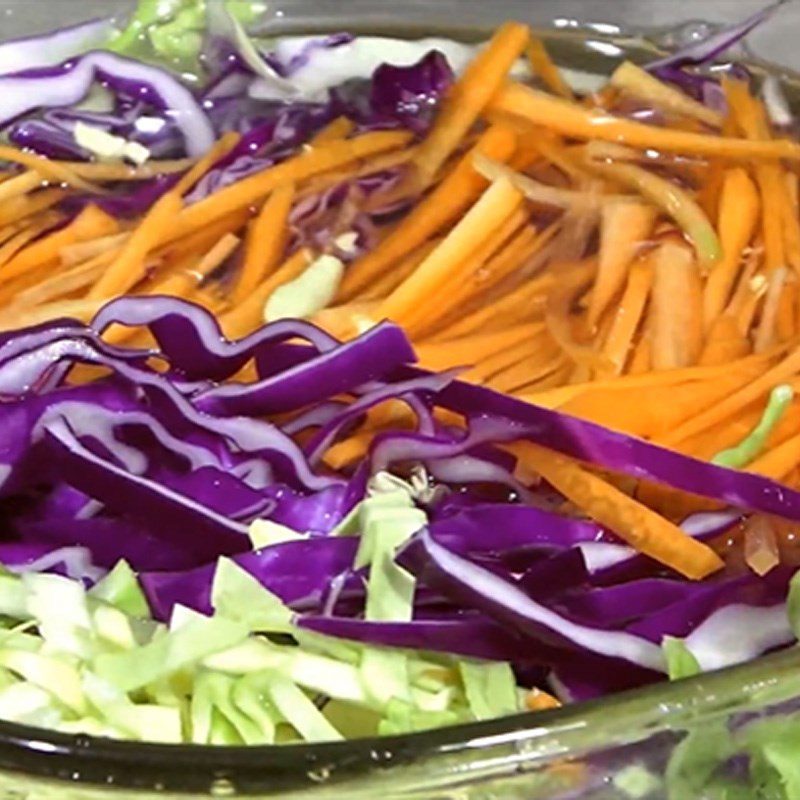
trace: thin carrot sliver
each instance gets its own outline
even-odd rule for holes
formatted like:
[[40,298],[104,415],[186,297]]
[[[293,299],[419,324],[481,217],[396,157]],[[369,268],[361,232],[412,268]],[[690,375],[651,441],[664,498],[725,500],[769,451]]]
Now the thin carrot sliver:
[[797,292],[798,284],[786,281],[779,302],[777,314],[776,327],[777,336],[782,343],[793,338],[797,332],[795,315],[797,300]]
[[761,317],[755,335],[753,346],[755,353],[764,352],[772,346],[776,339],[776,329],[779,305],[787,277],[787,270],[783,266],[773,271],[768,280],[768,284],[761,313]]
[[709,366],[728,364],[750,353],[750,343],[746,336],[742,335],[736,317],[730,314],[722,313],[715,319],[707,336],[699,361],[700,365]]
[[676,526],[571,459],[528,442],[512,445],[512,450],[528,468],[532,468],[570,501],[576,505],[590,518],[613,531],[636,549],[683,574],[687,578],[699,580],[721,569],[724,564],[717,554],[707,546],[687,535]]
[[192,167],[195,161],[191,159],[152,160],[137,166],[121,162],[61,162],[64,166],[80,177],[105,182],[150,180],[161,175],[173,174],[177,172],[184,172]]
[[462,214],[486,188],[489,183],[474,168],[473,153],[480,153],[499,161],[504,161],[513,154],[516,144],[516,135],[508,129],[498,126],[492,126],[482,135],[472,150],[465,155],[439,186],[417,204],[390,236],[383,240],[378,247],[348,268],[339,290],[337,300],[349,300],[392,264],[404,257]]
[[29,170],[0,183],[0,202],[22,195],[26,195],[29,193],[42,186],[44,181],[40,173],[34,170]]
[[622,373],[629,358],[635,334],[643,316],[653,281],[652,269],[649,263],[640,262],[631,267],[626,288],[618,308],[614,311],[612,324],[603,348],[604,354],[612,368],[611,372],[618,375]]
[[787,140],[775,140],[758,142],[661,128],[619,118],[565,100],[517,83],[511,82],[495,95],[489,109],[519,117],[529,122],[575,138],[623,143],[635,147],[682,153],[737,159],[781,159],[800,160],[800,144]]
[[12,198],[0,204],[0,227],[21,221],[34,214],[40,213],[53,207],[66,197],[67,193],[64,189],[44,189],[29,195]]
[[428,297],[444,288],[448,281],[456,278],[460,264],[488,235],[505,221],[522,204],[522,195],[508,180],[500,179],[490,186],[478,201],[464,216],[442,243],[381,305],[378,311],[378,318],[388,318],[400,322],[412,330],[425,320],[416,313],[419,298]]
[[67,163],[54,160],[23,150],[8,146],[0,146],[0,161],[7,161],[19,164],[36,172],[49,182],[64,183],[87,192],[96,193],[104,193],[101,188],[81,178]]
[[243,265],[233,295],[233,303],[242,302],[257,285],[278,266],[282,258],[290,237],[288,221],[295,195],[295,185],[290,183],[277,187],[267,200],[257,218],[252,222],[248,236]]
[[653,253],[652,326],[651,335],[653,368],[657,370],[690,366],[696,363],[700,356],[703,344],[701,283],[697,265],[690,250],[682,244],[666,241]]
[[625,284],[628,268],[636,253],[651,232],[656,219],[656,211],[652,205],[630,200],[620,201],[605,204],[601,210],[600,239],[598,259],[598,272],[590,294],[587,316],[588,325],[593,328],[614,297],[620,292]]
[[534,383],[550,376],[565,364],[564,355],[557,353],[546,359],[533,359],[525,358],[507,367],[493,375],[487,380],[488,385],[497,391],[509,393],[514,393]]
[[69,225],[37,240],[20,252],[0,269],[0,280],[8,280],[35,268],[56,260],[64,247],[77,242],[90,240],[115,233],[119,230],[119,223],[96,206],[90,204]]
[[800,435],[795,435],[762,454],[747,466],[745,470],[779,481],[783,480],[790,472],[800,464]]
[[475,334],[441,342],[422,342],[415,347],[420,363],[428,369],[436,370],[474,363],[507,348],[512,347],[523,341],[530,340],[543,329],[541,325],[520,325],[497,332]]
[[536,36],[531,36],[526,51],[527,58],[534,74],[539,76],[544,84],[554,93],[566,99],[573,99],[573,93],[557,66],[553,61],[541,39]]
[[507,22],[497,30],[486,48],[476,56],[447,95],[431,130],[423,142],[415,160],[420,187],[428,186],[439,168],[457,147],[483,110],[506,79],[512,66],[523,53],[530,39],[530,29],[521,23]]
[[710,272],[704,290],[704,322],[707,331],[725,307],[736,278],[744,249],[749,243],[757,226],[760,203],[756,188],[745,170],[738,166],[725,171],[720,201],[718,226],[722,250],[722,258]]
[[174,223],[184,205],[179,193],[171,191],[159,198],[139,224],[123,247],[119,256],[93,287],[88,296],[93,299],[108,298],[124,293],[130,289],[143,277],[146,258],[166,237],[166,233]]
[[16,256],[22,249],[32,241],[51,228],[58,222],[58,217],[53,217],[49,215],[42,215],[42,217],[37,219],[24,227],[15,235],[0,247],[0,268]]
[[355,123],[344,115],[336,118],[329,123],[316,134],[312,138],[310,142],[312,146],[339,139],[343,139],[352,133],[355,127]]
[[800,347],[795,347],[785,358],[738,391],[730,395],[714,406],[706,409],[671,432],[664,440],[664,444],[675,444],[706,429],[730,416],[768,392],[776,386],[792,378],[800,369]]
[[384,271],[382,276],[374,280],[363,290],[355,296],[354,301],[366,301],[383,299],[405,280],[441,242],[443,237],[438,237],[421,245],[401,260],[393,267]]

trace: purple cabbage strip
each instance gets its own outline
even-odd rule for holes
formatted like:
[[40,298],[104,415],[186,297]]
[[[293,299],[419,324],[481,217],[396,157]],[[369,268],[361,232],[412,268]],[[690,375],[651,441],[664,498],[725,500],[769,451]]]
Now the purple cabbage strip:
[[337,347],[339,342],[313,325],[297,320],[289,320],[272,323],[237,341],[231,342],[224,338],[214,315],[199,306],[163,296],[121,298],[110,302],[99,311],[92,321],[91,328],[101,335],[112,324],[147,327],[158,343],[162,353],[174,368],[180,370],[189,378],[222,380],[234,374],[252,358],[265,348],[295,338],[305,339],[315,346],[319,352],[327,352]]
[[656,73],[663,68],[672,67],[680,67],[688,65],[704,65],[713,61],[748,35],[753,29],[767,21],[778,8],[786,1],[780,0],[755,13],[740,22],[726,27],[700,41],[686,46],[669,55],[647,64],[646,70]]
[[530,647],[524,637],[482,615],[466,615],[461,619],[441,620],[415,620],[411,622],[376,622],[359,619],[305,615],[298,617],[296,621],[299,628],[368,644],[454,654],[472,658],[515,662],[540,660],[546,663],[542,652]]
[[[356,539],[348,537],[313,537],[306,540],[286,542],[236,556],[234,561],[253,576],[266,588],[290,606],[296,603],[308,603],[309,599],[321,598],[333,578],[352,564],[358,544]],[[177,573],[155,572],[142,574],[139,579],[155,617],[161,620],[169,619],[173,607],[179,603],[204,613],[211,613],[211,591],[216,564],[209,564],[198,569]]]
[[35,109],[68,106],[79,102],[86,96],[94,81],[100,81],[117,93],[142,100],[169,114],[182,133],[188,155],[197,157],[206,152],[214,143],[216,136],[209,120],[194,95],[171,74],[157,67],[102,51],[95,51],[58,65],[0,77],[0,94],[3,98],[0,114],[0,125],[5,125],[18,117]]
[[397,367],[415,361],[415,354],[402,330],[391,323],[381,323],[355,339],[272,377],[252,384],[229,384],[211,388],[195,396],[194,403],[201,411],[218,416],[246,415],[255,416],[278,413],[296,409],[353,390],[363,384],[376,379]]
[[664,661],[660,648],[643,638],[630,633],[583,625],[557,613],[532,599],[514,584],[438,544],[427,530],[423,530],[404,551],[404,562],[407,567],[413,563],[416,576],[425,583],[440,590],[456,604],[474,609],[508,626],[536,642],[540,642],[552,648],[592,652],[610,658],[628,661],[647,670],[664,671]]

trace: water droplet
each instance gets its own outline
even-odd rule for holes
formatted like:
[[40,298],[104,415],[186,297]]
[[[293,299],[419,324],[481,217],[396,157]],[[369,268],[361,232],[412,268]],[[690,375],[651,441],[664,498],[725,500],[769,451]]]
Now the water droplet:
[[307,775],[310,780],[316,783],[323,783],[330,779],[331,773],[330,767],[323,766],[316,769],[308,771]]

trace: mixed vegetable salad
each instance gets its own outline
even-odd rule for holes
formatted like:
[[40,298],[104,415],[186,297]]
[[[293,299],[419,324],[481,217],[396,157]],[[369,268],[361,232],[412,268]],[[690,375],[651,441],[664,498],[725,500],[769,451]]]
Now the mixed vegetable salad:
[[[650,64],[621,63],[609,80],[560,71],[527,26],[509,21],[481,47],[440,40],[408,42],[338,33],[275,39],[259,35],[257,2],[143,1],[127,26],[106,18],[0,47],[0,159],[0,416],[0,564],[0,718],[63,731],[159,742],[265,744],[395,734],[531,711],[733,665],[793,644],[800,630],[795,531],[800,518],[800,403],[794,398],[800,370],[800,223],[795,123],[779,85],[721,57],[776,7]],[[783,787],[787,770],[759,749],[761,770]]]

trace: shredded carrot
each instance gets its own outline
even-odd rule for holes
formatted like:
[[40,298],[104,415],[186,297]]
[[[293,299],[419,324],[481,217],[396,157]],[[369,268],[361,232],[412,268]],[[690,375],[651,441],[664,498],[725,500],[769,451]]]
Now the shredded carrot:
[[747,466],[747,471],[777,480],[782,480],[800,464],[800,435],[795,435],[769,450],[758,457]]
[[750,344],[746,336],[742,335],[736,317],[730,314],[723,313],[716,318],[706,338],[705,345],[699,360],[700,365],[709,366],[727,364],[750,353]]
[[653,280],[653,272],[650,263],[645,261],[636,263],[630,271],[626,288],[619,306],[613,313],[613,321],[604,345],[604,354],[611,366],[611,373],[621,375],[628,360],[637,329],[643,317]]
[[129,290],[144,276],[145,262],[149,253],[167,238],[167,233],[173,225],[183,206],[182,198],[177,191],[170,191],[164,195],[155,203],[124,245],[118,258],[93,287],[88,296],[92,299],[113,297]]
[[492,185],[454,228],[441,244],[381,305],[378,311],[378,318],[388,318],[401,322],[412,331],[424,321],[416,312],[419,297],[427,297],[443,289],[449,280],[455,279],[460,264],[480,242],[514,212],[522,203],[522,195],[506,179],[500,179]]
[[541,711],[561,707],[562,704],[554,697],[546,692],[537,688],[535,688],[526,693],[525,698],[525,706],[528,711]]
[[443,237],[437,237],[421,245],[400,261],[392,268],[385,271],[381,277],[376,279],[366,288],[357,294],[354,300],[359,301],[367,301],[383,299],[405,280],[430,254],[441,242]]
[[752,141],[661,128],[615,117],[547,94],[517,83],[508,83],[492,100],[490,109],[521,118],[529,122],[575,138],[616,142],[632,146],[672,152],[736,159],[800,159],[800,144],[788,140]]
[[786,268],[778,268],[769,277],[759,324],[756,333],[753,347],[756,353],[764,352],[772,346],[776,340],[776,331],[778,312],[781,296],[783,292],[786,280],[787,272]]
[[690,366],[699,360],[703,342],[702,319],[702,289],[697,265],[690,250],[682,244],[666,241],[654,253],[652,262],[654,274],[652,297],[652,367],[657,370]]
[[81,178],[67,163],[49,159],[27,151],[8,146],[0,146],[0,161],[7,161],[19,164],[37,173],[50,183],[63,183],[90,193],[103,194],[103,189]]
[[527,468],[532,468],[571,502],[578,506],[587,516],[610,529],[638,550],[672,568],[691,579],[699,580],[721,569],[724,563],[709,547],[690,537],[670,522],[569,458],[525,441],[510,447]]
[[472,61],[446,97],[432,129],[425,139],[415,159],[420,187],[427,187],[440,167],[457,147],[506,78],[512,66],[525,50],[530,39],[530,29],[521,23],[507,22],[499,28],[486,48]]
[[656,212],[651,205],[631,200],[625,200],[605,204],[601,212],[599,256],[598,254],[598,272],[591,292],[587,317],[587,322],[590,327],[595,327],[600,317],[625,284],[628,267],[638,251],[651,232],[655,222]]
[[63,166],[76,175],[81,177],[103,182],[150,180],[158,176],[184,172],[191,168],[195,162],[191,159],[177,159],[173,160],[150,160],[144,164],[135,166],[122,162],[61,162]]
[[433,192],[419,202],[414,209],[392,233],[374,250],[349,268],[341,284],[337,300],[348,300],[379,276],[392,264],[404,257],[463,213],[486,188],[488,183],[474,168],[473,154],[480,153],[499,161],[506,160],[514,153],[517,137],[509,130],[500,126],[493,126],[482,135],[475,146]]
[[347,117],[341,116],[333,120],[316,134],[311,140],[311,145],[313,146],[340,139],[344,139],[352,133],[355,127],[355,123]]
[[514,393],[521,391],[532,384],[545,380],[553,375],[565,365],[565,356],[557,352],[547,358],[541,358],[541,352],[536,352],[536,358],[531,358],[525,353],[521,353],[521,357],[518,361],[504,368],[488,378],[487,383],[494,389],[501,392]]
[[60,189],[44,189],[30,195],[12,198],[0,204],[0,225],[8,225],[25,219],[33,215],[50,209],[66,197],[67,191]]
[[542,40],[536,36],[531,36],[526,52],[532,71],[541,78],[543,82],[551,91],[560,96],[567,99],[573,99],[572,90],[551,58]]
[[795,309],[797,302],[797,293],[798,283],[787,280],[783,288],[779,302],[777,314],[776,327],[778,339],[782,342],[789,341],[797,334]]
[[722,249],[722,259],[710,272],[704,291],[704,321],[707,331],[725,307],[734,284],[745,247],[749,244],[757,225],[759,210],[759,199],[755,186],[744,169],[737,167],[725,171],[720,201],[718,226]]
[[0,280],[8,280],[35,268],[56,260],[63,248],[76,242],[90,240],[115,233],[119,228],[119,223],[94,205],[89,205],[79,214],[71,224],[37,240],[21,251],[0,269]]
[[289,240],[288,220],[295,195],[295,185],[290,183],[277,187],[265,203],[260,213],[251,225],[248,237],[243,266],[233,296],[233,303],[242,302],[257,285],[279,265]]
[[34,170],[29,170],[5,181],[0,184],[0,203],[21,195],[25,195],[42,186],[44,182],[40,173]]

